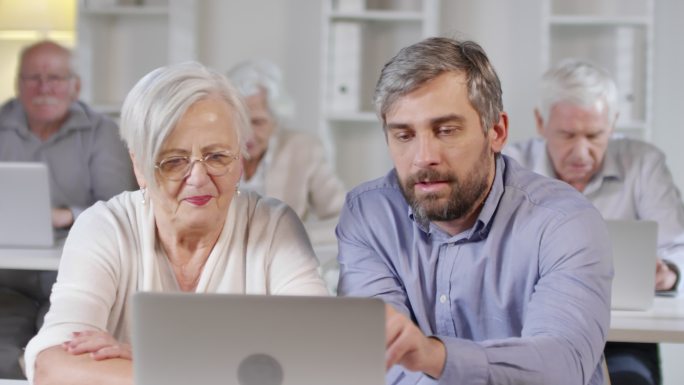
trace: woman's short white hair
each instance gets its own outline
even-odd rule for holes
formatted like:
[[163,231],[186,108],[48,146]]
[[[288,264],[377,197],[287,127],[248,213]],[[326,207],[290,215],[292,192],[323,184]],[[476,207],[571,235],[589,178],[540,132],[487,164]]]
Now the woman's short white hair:
[[618,102],[617,87],[611,75],[604,69],[589,62],[573,58],[563,60],[544,74],[541,80],[540,95],[540,112],[544,119],[548,119],[552,107],[559,102],[568,102],[582,106],[590,106],[599,101],[604,101],[607,107],[609,120],[614,121],[618,112]]
[[244,152],[243,139],[248,137],[251,129],[250,122],[244,103],[237,91],[221,73],[195,62],[187,62],[155,69],[140,79],[127,95],[122,107],[120,126],[120,133],[128,148],[135,156],[138,165],[150,184],[154,179],[154,164],[163,144],[189,107],[201,100],[211,97],[220,97],[234,110],[234,121],[240,150]]
[[276,64],[266,60],[249,60],[240,63],[231,68],[227,73],[228,77],[240,93],[245,98],[255,95],[262,91],[266,93],[268,107],[273,117],[277,120],[290,117],[293,112],[293,105],[283,86],[282,72]]

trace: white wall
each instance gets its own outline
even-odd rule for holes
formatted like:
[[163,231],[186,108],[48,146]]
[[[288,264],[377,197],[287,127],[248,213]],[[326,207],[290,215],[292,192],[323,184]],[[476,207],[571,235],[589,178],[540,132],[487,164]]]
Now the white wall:
[[321,42],[319,41],[322,9],[320,1],[300,0],[247,0],[241,1],[205,0],[199,2],[199,42],[198,53],[200,61],[221,71],[226,71],[238,62],[248,59],[268,59],[279,65],[283,71],[285,86],[292,99],[296,102],[296,112],[292,120],[292,128],[318,133],[319,90],[318,83],[320,76],[319,62]]
[[654,103],[653,107],[654,117],[653,122],[654,128],[653,142],[666,153],[668,158],[667,162],[680,189],[684,188],[684,152],[681,147],[684,143],[684,126],[681,114],[684,108],[684,97],[682,93],[684,89],[684,43],[680,40],[684,33],[684,26],[681,21],[684,16],[684,2],[677,0],[656,0],[655,14],[656,20],[655,27],[654,62]]
[[[684,107],[684,98],[682,94],[684,87],[684,45],[680,39],[684,34],[684,27],[681,22],[684,12],[684,2],[677,0],[657,0],[656,5],[654,82],[654,131],[653,142],[667,154],[667,161],[675,181],[680,188],[684,187],[684,152],[682,148],[684,141],[684,127],[680,113]],[[678,385],[684,382],[684,366],[681,362],[684,358],[684,344],[662,344],[661,349],[661,355],[663,371],[664,385]]]
[[[684,44],[679,40],[684,28],[681,23],[681,19],[684,14],[684,3],[679,0],[657,0],[656,5],[655,45],[654,98],[654,131],[653,142],[667,154],[668,162],[674,178],[680,189],[684,186],[684,151],[680,150],[684,142],[684,128],[682,124],[680,112],[684,106],[684,98],[681,93],[684,88]],[[678,385],[684,382],[684,366],[682,362],[684,355],[684,344],[661,344],[661,351],[664,385]]]

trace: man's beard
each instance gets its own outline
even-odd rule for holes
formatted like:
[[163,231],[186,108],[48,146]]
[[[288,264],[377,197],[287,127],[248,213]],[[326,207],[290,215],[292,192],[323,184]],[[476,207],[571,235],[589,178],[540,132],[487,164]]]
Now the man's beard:
[[[460,180],[456,175],[451,172],[441,173],[433,169],[427,169],[421,170],[408,177],[406,181],[401,184],[404,197],[411,207],[418,222],[434,221],[443,222],[450,221],[462,218],[470,213],[475,209],[475,205],[479,205],[482,198],[487,191],[492,160],[491,154],[486,147],[475,169],[464,180]],[[446,182],[451,188],[451,193],[447,196],[437,193],[429,193],[416,196],[415,185],[421,182],[430,182],[437,181]]]

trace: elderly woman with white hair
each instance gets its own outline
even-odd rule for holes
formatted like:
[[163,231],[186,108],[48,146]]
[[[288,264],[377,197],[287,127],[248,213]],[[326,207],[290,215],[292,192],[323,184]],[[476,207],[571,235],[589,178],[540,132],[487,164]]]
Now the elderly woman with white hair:
[[74,225],[65,244],[57,280],[51,296],[51,307],[39,332],[26,347],[27,378],[35,383],[73,384],[132,383],[131,331],[129,302],[136,291],[152,291],[294,295],[326,295],[327,291],[317,271],[318,264],[300,220],[290,208],[278,201],[239,191],[242,142],[250,130],[246,109],[237,93],[223,75],[194,62],[156,69],[142,78],[129,93],[122,108],[121,134],[128,146],[140,190],[121,194],[106,202],[99,202],[82,214]]
[[281,127],[283,118],[291,112],[291,102],[285,94],[280,69],[273,63],[263,60],[253,60],[240,63],[228,71],[228,76],[240,93],[245,98],[253,132],[245,141],[247,154],[242,160],[243,164],[242,187],[286,202],[305,221],[312,219],[336,221],[344,202],[346,189],[334,172],[327,159],[324,147],[317,138],[304,132]]

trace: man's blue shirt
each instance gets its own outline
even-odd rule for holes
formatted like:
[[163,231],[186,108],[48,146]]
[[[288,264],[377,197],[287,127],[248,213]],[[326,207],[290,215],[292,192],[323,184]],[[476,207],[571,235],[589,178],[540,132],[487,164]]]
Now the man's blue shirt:
[[425,334],[443,340],[447,350],[446,362],[440,381],[435,381],[420,373],[413,373],[396,366],[388,372],[387,384],[439,383],[444,384],[603,384],[600,362],[609,327],[610,309],[610,287],[612,275],[611,249],[606,228],[600,214],[582,195],[564,183],[532,173],[501,154],[497,158],[494,182],[474,225],[460,234],[450,236],[431,223],[418,223],[401,192],[396,172],[392,171],[382,178],[360,185],[348,194],[337,229],[341,273],[338,291],[341,295],[379,297],[410,317]]

